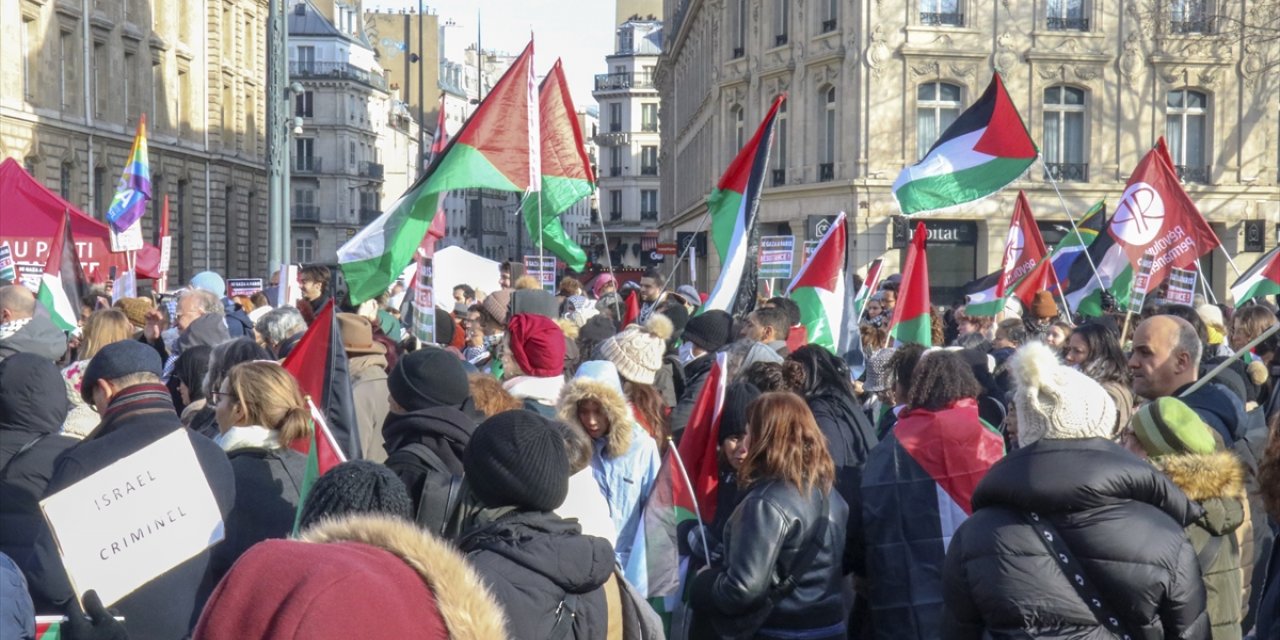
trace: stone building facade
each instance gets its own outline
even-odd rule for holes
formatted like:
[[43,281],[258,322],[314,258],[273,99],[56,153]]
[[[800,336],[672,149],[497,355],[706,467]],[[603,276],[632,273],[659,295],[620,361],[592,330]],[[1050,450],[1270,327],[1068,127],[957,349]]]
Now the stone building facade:
[[[962,283],[998,269],[1017,189],[1024,189],[1049,243],[1064,233],[1068,210],[1078,216],[1101,198],[1115,205],[1133,168],[1161,134],[1166,136],[1187,189],[1242,270],[1276,242],[1280,224],[1280,40],[1249,24],[1275,20],[1279,3],[1269,0],[1214,4],[1212,0],[1161,2],[1105,0],[1050,0],[1028,3],[963,0],[664,0],[665,44],[656,79],[662,98],[662,212],[667,236],[704,228],[705,198],[745,138],[749,138],[775,95],[789,94],[778,124],[761,209],[761,234],[786,233],[810,240],[821,220],[844,210],[850,217],[852,267],[861,268],[882,255],[890,272],[897,271],[908,236],[890,189],[900,170],[921,158],[944,128],[982,92],[998,69],[1043,158],[1028,174],[997,196],[925,219],[931,228],[930,275],[939,302],[952,303]],[[1220,251],[1201,264],[1219,298],[1236,276]],[[714,254],[708,272],[719,272]]]
[[266,273],[268,198],[264,137],[267,0],[220,0],[197,3],[142,0],[8,0],[0,4],[0,38],[6,54],[0,77],[0,156],[17,158],[41,182],[92,216],[103,218],[129,153],[139,117],[146,114],[153,187],[152,213],[143,218],[144,237],[154,243],[163,195],[169,195],[173,244],[170,282],[183,282],[200,270],[213,269],[230,276],[260,276]]

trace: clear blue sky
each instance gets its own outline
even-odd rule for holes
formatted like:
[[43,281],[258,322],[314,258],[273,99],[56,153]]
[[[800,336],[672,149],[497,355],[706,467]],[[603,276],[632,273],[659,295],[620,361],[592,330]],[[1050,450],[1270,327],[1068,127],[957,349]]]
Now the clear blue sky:
[[[562,59],[576,106],[584,107],[594,103],[591,94],[595,74],[606,71],[604,56],[612,52],[614,45],[614,2],[607,0],[437,0],[425,3],[428,10],[439,15],[441,24],[451,19],[457,26],[445,29],[446,55],[457,58],[466,47],[475,43],[478,7],[484,48],[516,53],[523,49],[532,30],[535,37],[535,65],[539,75],[544,74],[557,57]],[[398,9],[417,5],[417,0],[365,0],[364,9]]]

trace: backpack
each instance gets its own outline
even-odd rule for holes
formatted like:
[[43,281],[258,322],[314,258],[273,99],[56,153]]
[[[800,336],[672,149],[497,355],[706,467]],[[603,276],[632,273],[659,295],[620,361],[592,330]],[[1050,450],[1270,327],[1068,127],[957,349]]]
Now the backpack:
[[415,510],[415,521],[418,526],[434,534],[448,538],[450,526],[455,522],[464,491],[464,476],[454,474],[437,454],[424,443],[414,442],[406,445],[400,449],[414,456],[429,469],[425,476],[420,498]]

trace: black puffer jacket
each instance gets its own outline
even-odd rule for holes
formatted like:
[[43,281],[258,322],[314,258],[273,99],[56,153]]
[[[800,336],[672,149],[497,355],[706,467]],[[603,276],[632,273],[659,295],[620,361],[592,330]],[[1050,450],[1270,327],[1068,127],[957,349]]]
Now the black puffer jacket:
[[836,469],[835,487],[848,504],[855,504],[861,486],[861,472],[866,462],[869,451],[878,441],[867,417],[856,405],[852,397],[843,397],[833,394],[823,394],[808,398],[807,402],[818,426],[828,442],[828,449]]
[[782,574],[787,575],[802,549],[808,545],[820,517],[828,518],[827,528],[819,550],[807,569],[795,577],[797,588],[780,600],[762,626],[764,630],[803,631],[835,628],[836,634],[844,620],[842,563],[848,508],[838,492],[829,491],[826,512],[822,513],[821,489],[815,487],[806,494],[792,484],[779,480],[761,480],[750,487],[729,519],[723,535],[723,562],[698,574],[693,583],[691,599],[694,610],[728,618],[744,615],[761,605]]
[[453,473],[459,475],[463,474],[462,456],[476,425],[470,417],[458,409],[450,407],[434,407],[403,414],[388,414],[382,428],[385,449],[388,455],[384,464],[399,476],[408,489],[415,508],[419,502],[428,469],[417,456],[403,449],[406,445],[418,441],[429,447]]
[[1122,625],[1138,638],[1208,639],[1210,630],[1206,610],[1206,595],[1195,554],[1182,529],[1204,513],[1155,468],[1107,440],[1080,440],[1043,440],[1018,450],[993,466],[978,486],[973,497],[974,514],[956,531],[948,550],[944,572],[946,614],[942,626],[944,639],[1029,638],[1109,639],[1116,637],[1100,624],[1022,514],[1033,511],[1047,516],[1110,610],[1122,619]]
[[552,631],[557,621],[557,613],[568,594],[575,595],[571,638],[581,640],[607,637],[608,614],[604,585],[614,574],[615,561],[612,546],[604,539],[583,535],[577,522],[562,519],[553,513],[513,511],[505,514],[463,536],[457,543],[507,614],[508,631],[513,639],[540,640],[553,637]]
[[234,473],[236,492],[234,505],[225,521],[226,537],[222,543],[213,548],[210,567],[214,582],[220,581],[239,557],[255,544],[267,539],[288,537],[292,531],[299,504],[302,485],[306,472],[307,456],[291,449],[270,450],[256,447],[229,451],[228,457]]

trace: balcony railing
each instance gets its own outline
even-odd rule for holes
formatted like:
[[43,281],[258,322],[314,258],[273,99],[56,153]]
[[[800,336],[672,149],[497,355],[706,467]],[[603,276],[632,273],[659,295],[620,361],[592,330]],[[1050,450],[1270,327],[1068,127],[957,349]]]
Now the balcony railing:
[[1201,165],[1176,165],[1176,169],[1180,180],[1187,183],[1192,183],[1209,184],[1211,171],[1209,166]]
[[358,164],[358,174],[363,177],[378,179],[382,179],[384,174],[384,168],[382,164],[369,161],[363,161]]
[[618,177],[622,175],[622,168],[619,166],[613,166],[609,168],[609,173],[611,177]]
[[619,146],[624,146],[630,144],[630,138],[628,133],[619,131],[599,133],[595,136],[595,141],[597,145],[606,147]]
[[382,90],[387,90],[387,84],[385,78],[380,75],[357,67],[347,62],[328,62],[290,61],[289,66],[289,73],[291,78],[298,79],[314,78],[333,79],[349,79]]
[[634,88],[650,88],[654,86],[652,78],[647,74],[637,74],[630,72],[622,72],[618,73],[600,74],[595,75],[595,91],[622,90]]
[[640,175],[645,176],[658,176],[658,168],[655,164],[651,166],[642,166],[641,168]]
[[609,217],[610,221],[618,221],[622,220],[622,212],[617,210],[609,212]]
[[834,163],[823,163],[819,165],[819,176],[818,178],[820,182],[825,182],[834,180]]
[[293,218],[295,221],[314,222],[319,221],[319,207],[314,205],[293,205]]
[[359,209],[359,220],[361,225],[366,225],[368,224],[380,216],[382,212],[375,208],[365,208],[363,207]]
[[312,156],[298,156],[294,158],[294,171],[305,173],[320,173],[322,170],[322,162],[323,158]]
[[772,169],[772,186],[781,186],[785,185],[786,179],[786,169]]
[[641,211],[641,221],[658,221],[658,211]]
[[1064,182],[1088,182],[1089,178],[1089,167],[1088,163],[1045,163],[1050,174],[1055,181]]
[[964,26],[964,14],[959,12],[920,12],[920,24],[932,26]]
[[1085,32],[1089,31],[1089,19],[1084,17],[1066,17],[1048,16],[1046,26],[1048,30],[1059,31],[1078,31]]
[[1170,31],[1174,34],[1210,34],[1214,33],[1214,22],[1212,18],[1200,18],[1189,20],[1173,20],[1170,24]]
[[788,43],[788,34],[777,34],[774,41],[776,46],[782,46]]
[[837,26],[837,20],[833,18],[831,19],[823,20],[821,26],[821,33],[828,33],[836,30]]

